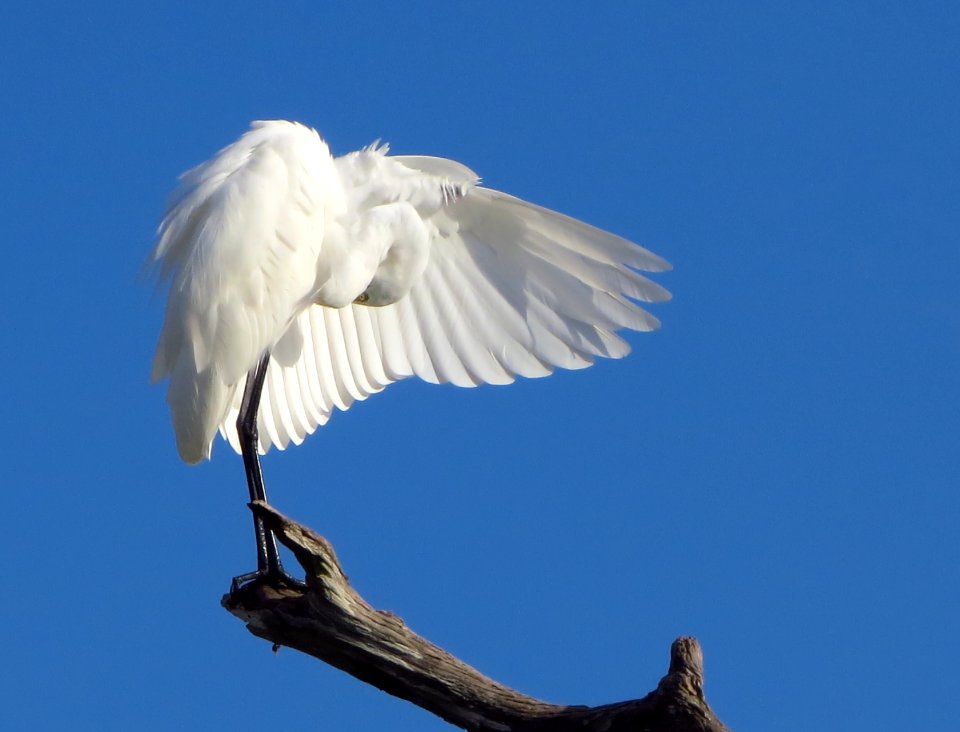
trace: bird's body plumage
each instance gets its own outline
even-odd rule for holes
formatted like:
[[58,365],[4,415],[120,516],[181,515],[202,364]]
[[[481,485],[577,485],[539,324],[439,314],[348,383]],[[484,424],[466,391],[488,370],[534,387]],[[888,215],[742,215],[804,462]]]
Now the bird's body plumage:
[[388,155],[385,147],[373,147],[334,159],[316,132],[293,122],[256,122],[247,134],[183,177],[161,225],[153,258],[171,282],[166,317],[153,365],[153,379],[170,378],[168,395],[180,454],[189,463],[208,457],[217,429],[239,450],[236,421],[247,374],[268,354],[270,358],[258,416],[260,452],[297,442],[326,422],[334,408],[342,409],[408,376],[467,386],[547,375],[555,368],[582,368],[600,357],[623,357],[630,348],[615,332],[621,329],[652,330],[659,324],[634,301],[664,301],[669,293],[637,272],[667,270],[668,263],[637,245],[573,219],[478,185],[477,175],[459,163],[438,158]]

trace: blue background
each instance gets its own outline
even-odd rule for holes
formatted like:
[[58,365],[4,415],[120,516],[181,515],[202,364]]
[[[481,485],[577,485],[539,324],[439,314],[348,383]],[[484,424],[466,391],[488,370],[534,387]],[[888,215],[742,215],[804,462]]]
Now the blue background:
[[3,676],[2,729],[260,729],[293,712],[307,729],[447,730],[428,714],[286,648],[276,655],[217,604],[232,575],[250,569],[254,560],[240,459],[219,442],[212,462],[190,469],[177,459],[162,389],[147,382],[163,299],[138,273],[175,177],[239,135],[253,118],[294,118],[316,126],[340,154],[382,138],[397,152],[443,155],[471,165],[486,183],[632,238],[671,260],[676,270],[659,278],[675,300],[652,309],[665,325],[657,334],[629,336],[635,352],[626,360],[502,388],[460,389],[405,382],[339,415],[303,446],[264,460],[274,504],[331,538],[357,588],[374,604],[505,684],[550,701],[595,704],[642,696],[657,684],[675,635],[696,634],[705,649],[707,698],[732,730],[947,729],[956,724],[958,632],[958,368],[960,364],[958,143],[960,14],[953,3],[472,3],[285,3],[159,3],[11,5],[0,21],[0,198],[4,224],[0,295],[4,346]]

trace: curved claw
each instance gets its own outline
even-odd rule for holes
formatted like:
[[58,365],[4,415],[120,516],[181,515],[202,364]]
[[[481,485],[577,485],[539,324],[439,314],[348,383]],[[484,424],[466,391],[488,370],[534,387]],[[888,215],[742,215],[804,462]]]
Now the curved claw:
[[279,564],[277,567],[258,570],[234,577],[231,583],[230,594],[234,594],[243,588],[255,584],[260,584],[283,588],[306,590],[306,583],[290,575]]

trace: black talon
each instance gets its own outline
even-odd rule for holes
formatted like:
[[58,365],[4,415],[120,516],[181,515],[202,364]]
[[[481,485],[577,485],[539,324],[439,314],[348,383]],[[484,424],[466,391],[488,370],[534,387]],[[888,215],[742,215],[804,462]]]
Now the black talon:
[[281,568],[278,572],[263,571],[257,570],[232,578],[230,594],[236,593],[243,587],[256,583],[260,583],[276,587],[287,587],[302,590],[306,590],[306,584],[302,581],[292,576]]

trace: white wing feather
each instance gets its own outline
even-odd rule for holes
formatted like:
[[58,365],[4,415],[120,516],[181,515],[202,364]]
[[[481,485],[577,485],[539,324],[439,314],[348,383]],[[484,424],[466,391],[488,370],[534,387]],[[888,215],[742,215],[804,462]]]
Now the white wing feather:
[[[255,123],[254,128],[207,163],[185,174],[161,225],[153,259],[171,281],[166,316],[153,365],[154,381],[170,376],[168,396],[180,453],[187,462],[195,462],[209,456],[210,443],[237,387],[266,350],[277,344],[312,290],[326,215],[342,202],[342,191],[327,147],[314,131],[291,123]],[[277,443],[315,423],[311,418],[296,420],[288,415],[292,405],[302,401],[302,390],[285,389],[272,374],[270,386],[275,395],[272,419],[281,426],[274,431]],[[288,364],[301,357],[298,343],[290,346]],[[299,415],[304,407],[292,406]]]
[[[365,153],[380,156],[382,177],[376,181],[377,192],[387,200],[415,196],[433,228],[429,264],[420,281],[399,303],[375,309],[356,304],[337,310],[316,306],[301,314],[296,322],[314,348],[293,366],[271,363],[271,377],[290,386],[285,392],[271,390],[261,401],[260,450],[296,444],[328,420],[334,407],[343,410],[397,380],[413,375],[430,382],[469,386],[512,383],[516,376],[542,377],[557,368],[576,369],[591,365],[597,357],[621,358],[629,352],[629,345],[614,333],[622,328],[649,332],[660,324],[633,301],[654,302],[669,299],[669,292],[636,272],[669,270],[666,261],[632,243],[571,218],[492,190],[476,187],[473,173],[456,162],[432,158],[388,158],[376,150]],[[309,402],[308,418],[294,434],[270,427],[306,392],[298,383],[313,380],[318,373],[324,399]],[[242,389],[238,388],[220,431],[239,450],[235,427]],[[405,175],[391,188],[389,162],[414,167],[421,175],[414,187]],[[353,184],[365,188],[364,201],[373,185],[358,178]],[[346,348],[345,341],[363,343],[366,347]]]
[[[239,451],[235,425],[246,377],[265,352],[272,353],[258,416],[261,452],[298,443],[328,420],[334,408],[345,410],[393,382],[414,375],[431,382],[469,386],[512,383],[516,376],[541,377],[558,368],[583,368],[599,357],[620,358],[630,349],[617,330],[655,330],[659,322],[635,303],[667,300],[668,292],[638,272],[668,270],[666,261],[632,243],[571,218],[479,186],[474,172],[455,161],[421,156],[386,156],[386,147],[372,147],[334,160],[316,132],[290,122],[262,122],[210,161],[185,175],[167,210],[153,257],[172,284],[165,322],[154,362],[153,378],[171,377],[168,395],[181,456],[190,463],[208,457],[216,428]],[[355,304],[334,308],[317,304],[318,272],[338,284],[337,257],[349,257],[354,242],[336,238],[370,208],[399,202],[411,205],[429,232],[429,259],[425,270],[408,294],[394,304],[376,308]]]

